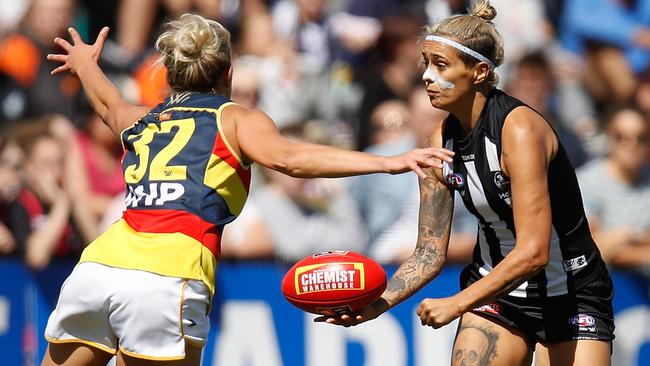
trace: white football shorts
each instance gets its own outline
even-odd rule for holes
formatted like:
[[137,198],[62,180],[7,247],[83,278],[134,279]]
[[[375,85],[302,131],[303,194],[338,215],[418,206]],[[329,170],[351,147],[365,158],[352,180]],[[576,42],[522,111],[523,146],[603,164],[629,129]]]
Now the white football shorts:
[[80,342],[114,354],[119,350],[129,356],[152,360],[174,360],[185,359],[185,342],[199,348],[204,346],[209,332],[210,292],[202,281],[163,276],[144,271],[117,268],[91,262],[85,262],[77,265],[62,286],[57,305],[49,318],[45,333],[46,339],[52,343]]

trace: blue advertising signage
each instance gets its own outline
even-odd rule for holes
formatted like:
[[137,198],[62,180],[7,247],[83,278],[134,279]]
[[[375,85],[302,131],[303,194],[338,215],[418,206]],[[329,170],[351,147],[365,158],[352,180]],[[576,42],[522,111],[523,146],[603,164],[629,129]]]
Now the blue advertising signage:
[[[313,322],[314,315],[305,313],[289,304],[281,294],[280,283],[289,266],[265,262],[222,262],[218,269],[217,289],[211,311],[211,324],[210,337],[203,353],[203,366],[303,366],[375,366],[393,365],[397,366],[444,365],[449,363],[456,322],[437,330],[421,326],[415,312],[420,301],[426,297],[446,297],[458,292],[460,267],[448,266],[439,277],[413,297],[373,321],[349,328]],[[61,285],[74,266],[71,262],[55,263],[44,272],[34,273],[15,260],[3,259],[0,263],[0,275],[4,280],[0,284],[0,352],[3,356],[3,365],[14,366],[39,365],[46,346],[43,331]],[[629,273],[613,273],[616,291],[614,302],[616,314],[617,334],[612,364],[625,366],[650,365],[650,306],[647,283],[642,278]],[[395,266],[385,266],[388,276],[395,270]]]

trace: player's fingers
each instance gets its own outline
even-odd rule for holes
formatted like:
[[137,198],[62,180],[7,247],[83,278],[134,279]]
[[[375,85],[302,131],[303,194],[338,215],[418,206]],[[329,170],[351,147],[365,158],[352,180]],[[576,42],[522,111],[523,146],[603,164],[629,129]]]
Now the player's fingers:
[[67,55],[57,54],[48,54],[47,56],[47,60],[60,62],[64,63],[67,62],[68,57]]
[[68,31],[72,38],[73,42],[73,44],[83,43],[79,34],[75,28],[69,26]]
[[418,163],[414,161],[411,161],[409,165],[410,165],[412,171],[413,170],[420,178],[424,179],[428,177],[427,176],[426,173],[422,170]]
[[426,165],[427,167],[442,168],[442,162],[438,159],[434,158],[431,158],[426,160]]
[[99,33],[95,42],[95,45],[103,45],[108,36],[110,28],[105,26],[102,29]]
[[68,41],[59,37],[54,38],[54,42],[66,51],[68,52],[71,50],[72,46]]
[[326,322],[328,319],[328,317],[324,316],[320,316],[315,318],[312,320],[315,322]]
[[451,163],[453,160],[454,152],[449,150],[443,149],[434,149],[431,153],[432,156]]
[[103,27],[98,36],[93,46],[94,47],[98,50],[97,54],[97,58],[103,49],[104,45],[109,33],[109,28],[107,27]]
[[66,72],[68,69],[69,68],[65,65],[63,65],[56,68],[51,71],[51,75],[54,75],[59,73]]

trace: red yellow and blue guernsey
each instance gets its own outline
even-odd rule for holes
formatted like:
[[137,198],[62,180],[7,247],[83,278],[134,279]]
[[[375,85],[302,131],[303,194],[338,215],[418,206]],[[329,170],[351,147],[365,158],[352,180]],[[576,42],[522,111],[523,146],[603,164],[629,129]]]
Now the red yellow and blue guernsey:
[[221,131],[221,111],[233,102],[223,97],[212,94],[192,93],[178,93],[171,96],[122,133],[121,139],[125,150],[122,162],[127,189],[126,208],[122,218],[88,246],[82,254],[81,262],[96,262],[120,268],[143,270],[167,276],[202,280],[214,293],[214,277],[220,250],[220,238],[224,225],[232,221],[241,211],[248,195],[250,180],[250,170],[232,148]]

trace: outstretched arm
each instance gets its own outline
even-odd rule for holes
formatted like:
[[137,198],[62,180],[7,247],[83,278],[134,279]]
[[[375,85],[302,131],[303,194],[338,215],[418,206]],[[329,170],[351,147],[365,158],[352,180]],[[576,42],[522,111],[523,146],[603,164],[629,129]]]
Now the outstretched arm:
[[119,136],[122,131],[131,125],[148,111],[148,107],[136,106],[125,101],[121,96],[118,90],[107,78],[97,63],[109,31],[108,26],[102,29],[94,44],[90,45],[83,42],[75,29],[71,27],[68,30],[72,38],[72,44],[61,38],[55,38],[54,42],[64,50],[67,54],[48,54],[48,60],[60,62],[64,64],[54,69],[51,73],[55,74],[67,71],[78,76],[89,100],[94,109],[115,134]]
[[247,160],[257,162],[272,169],[297,177],[336,177],[375,173],[386,173],[397,174],[413,170],[421,177],[427,177],[422,168],[441,166],[441,160],[451,161],[452,152],[441,148],[416,149],[404,154],[391,157],[382,157],[362,152],[340,149],[329,146],[292,141],[282,136],[271,119],[261,112],[235,105],[226,109],[223,113],[224,118],[236,118],[236,139],[241,152]]

